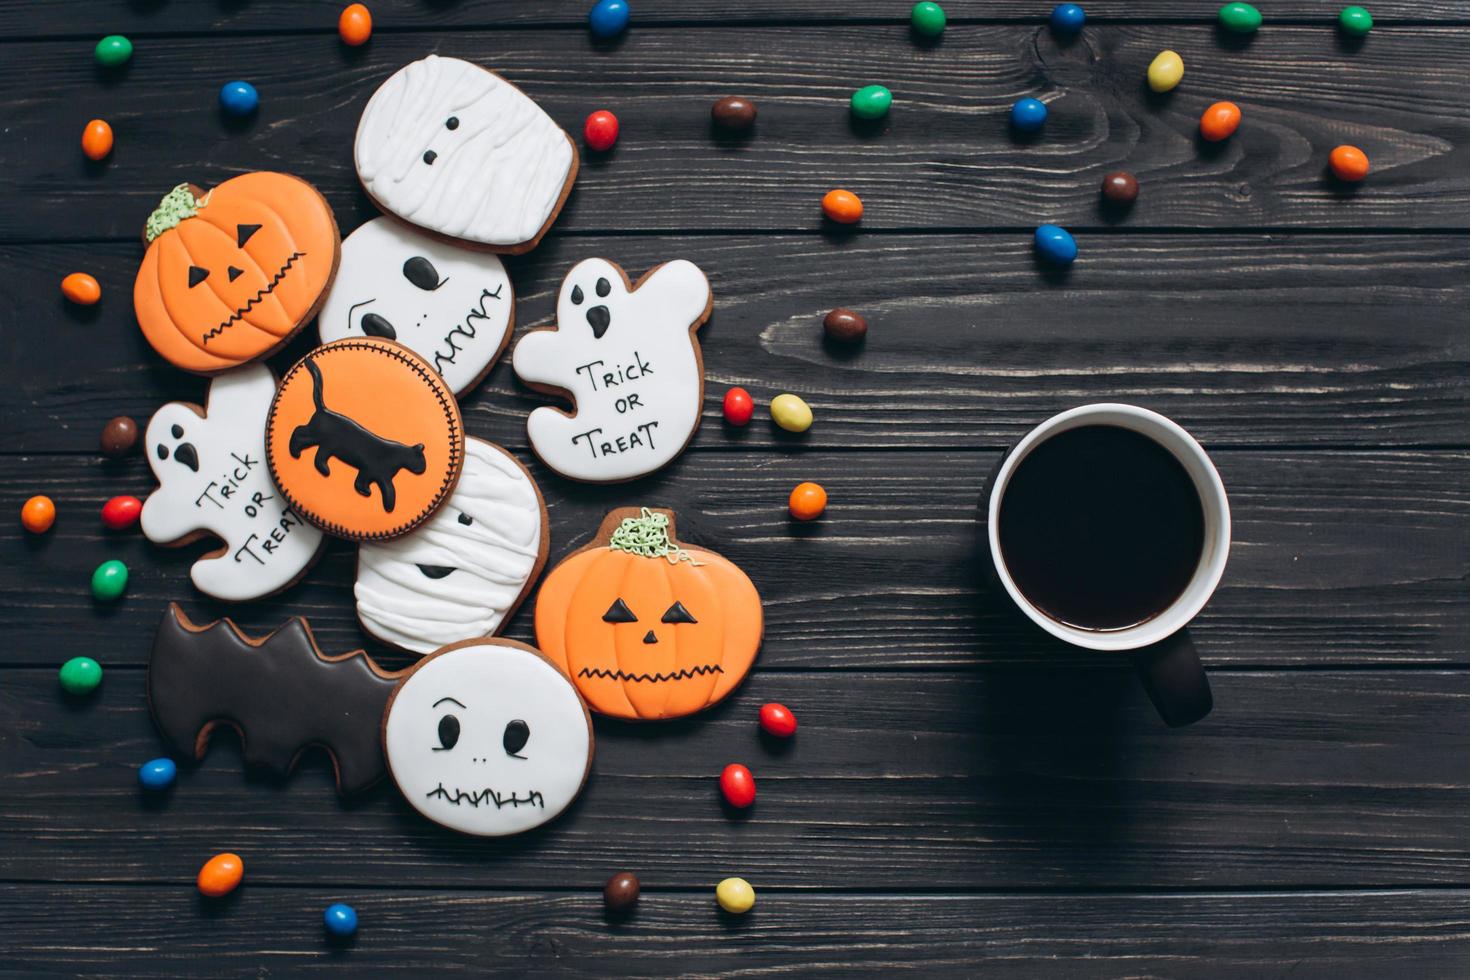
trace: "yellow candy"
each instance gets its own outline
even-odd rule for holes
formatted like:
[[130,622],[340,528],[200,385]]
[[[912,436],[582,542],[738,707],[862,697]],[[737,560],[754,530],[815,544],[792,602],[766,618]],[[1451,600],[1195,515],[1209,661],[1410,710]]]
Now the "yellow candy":
[[1184,73],[1184,65],[1181,56],[1172,50],[1164,50],[1158,54],[1149,66],[1147,72],[1147,78],[1150,89],[1157,93],[1167,92],[1179,85]]
[[731,877],[723,880],[716,887],[717,902],[724,911],[734,914],[742,914],[749,911],[755,903],[755,892],[752,886],[742,878]]
[[810,428],[813,422],[813,414],[809,406],[798,396],[789,393],[779,395],[773,399],[770,405],[771,417],[780,428],[795,433],[803,432]]

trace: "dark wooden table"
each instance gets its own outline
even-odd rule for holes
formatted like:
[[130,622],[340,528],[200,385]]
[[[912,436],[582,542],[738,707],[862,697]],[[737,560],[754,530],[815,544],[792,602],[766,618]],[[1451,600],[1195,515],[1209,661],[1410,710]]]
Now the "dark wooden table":
[[[937,45],[910,38],[906,0],[633,0],[635,26],[616,44],[590,41],[583,2],[377,0],[372,43],[349,51],[335,37],[339,0],[0,0],[0,233],[4,511],[0,553],[0,973],[283,974],[327,969],[609,974],[920,971],[1014,976],[1461,976],[1470,970],[1470,6],[1460,0],[1374,0],[1377,27],[1361,45],[1337,34],[1335,2],[1276,0],[1253,40],[1220,35],[1211,2],[1091,0],[1082,38],[1062,45],[1042,25],[1050,1],[946,0],[952,23]],[[567,209],[538,251],[510,262],[523,327],[550,321],[559,278],[577,259],[602,254],[635,271],[682,256],[710,273],[716,312],[701,334],[708,377],[705,423],[685,456],[656,476],[614,489],[570,485],[532,460],[523,431],[532,396],[502,363],[464,404],[467,426],[530,464],[550,506],[553,561],[584,542],[613,505],[672,505],[685,532],[744,566],[764,593],[769,630],[757,669],[734,697],[703,717],[652,727],[598,722],[595,774],[573,810],[543,831],[501,842],[456,837],[418,817],[389,785],[343,805],[319,755],[284,782],[243,771],[237,743],[224,736],[162,803],[141,797],[135,766],[161,752],[142,694],[149,643],[167,601],[261,631],[303,613],[332,653],[363,645],[351,602],[353,548],[337,543],[304,583],[273,600],[230,609],[202,600],[186,579],[194,554],[100,531],[99,504],[153,486],[145,461],[104,462],[95,451],[102,422],[206,390],[151,354],[129,302],[142,222],[163,192],[184,179],[208,186],[246,169],[285,169],[318,184],[347,232],[374,214],[352,173],[350,141],[365,99],[394,68],[436,50],[503,71],[575,134],[591,109],[613,108],[624,129],[615,151],[585,161]],[[1195,628],[1217,694],[1216,712],[1191,730],[1163,728],[1124,664],[1051,643],[982,587],[975,501],[1002,448],[1055,410],[1106,399],[1164,411],[1198,435],[1215,457],[1234,503],[1236,544],[1222,587]],[[806,397],[818,421],[806,436],[722,426],[718,401],[731,384]],[[245,856],[247,884],[222,904],[200,900],[192,879],[204,858],[227,848]],[[864,349],[841,357],[820,343],[820,316],[837,304],[865,311],[874,326]],[[743,144],[711,138],[708,107],[730,93],[759,103],[758,134]],[[1046,220],[1074,230],[1082,257],[1067,275],[1038,268],[1029,237]],[[722,812],[714,776],[735,759],[754,768],[762,796],[743,819]],[[857,191],[868,209],[856,233],[824,230],[816,202],[833,185]],[[1140,176],[1142,199],[1121,221],[1098,210],[1100,176],[1121,167]],[[1355,193],[1325,177],[1328,150],[1344,141],[1366,149],[1375,171]],[[759,740],[754,711],[768,699],[793,706],[802,732],[779,752]],[[81,653],[106,665],[102,689],[78,702],[59,692],[57,665]],[[896,107],[881,126],[854,128],[846,96],[871,81],[892,87]],[[1198,142],[1197,115],[1218,98],[1242,105],[1245,125],[1221,147]],[[630,868],[646,890],[631,922],[603,918],[601,884]],[[783,506],[791,485],[822,481],[833,502],[820,523],[794,527]],[[259,87],[261,111],[243,125],[219,118],[218,85],[239,76]],[[1022,143],[1007,131],[1009,103],[1028,94],[1050,101],[1045,135]],[[114,606],[93,604],[88,576],[107,557],[131,566],[130,592]],[[1146,92],[1143,69],[1166,46],[1184,55],[1185,84],[1167,98]],[[737,920],[715,910],[712,885],[734,873],[756,885],[758,908]],[[24,534],[13,515],[36,492],[55,497],[61,518],[42,539]],[[113,158],[93,166],[77,150],[82,123],[97,115],[117,130]],[[108,32],[129,34],[138,50],[123,72],[99,73],[90,47]],[[327,942],[319,915],[334,900],[355,904],[363,925],[350,945]],[[57,283],[80,268],[104,284],[98,309],[67,307]],[[507,635],[533,639],[528,609]],[[368,644],[391,667],[407,658]]]

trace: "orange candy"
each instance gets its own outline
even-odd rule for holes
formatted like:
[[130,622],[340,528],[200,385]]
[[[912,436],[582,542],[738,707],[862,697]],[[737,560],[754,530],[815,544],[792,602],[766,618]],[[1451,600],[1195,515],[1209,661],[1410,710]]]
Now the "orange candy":
[[94,277],[86,273],[76,272],[66,276],[62,281],[61,288],[64,297],[71,302],[80,305],[93,305],[100,301],[101,293],[100,285]]
[[234,853],[225,852],[214,856],[202,866],[197,877],[197,886],[200,893],[208,897],[217,898],[229,894],[239,885],[243,877],[243,860]]
[[26,531],[36,534],[44,533],[50,529],[54,523],[56,515],[56,509],[54,503],[48,496],[38,495],[29,499],[23,506],[21,514],[21,522]]
[[1231,136],[1237,129],[1241,121],[1242,115],[1240,108],[1231,102],[1217,102],[1206,109],[1200,120],[1200,132],[1203,138],[1211,142],[1219,142]]
[[1340,145],[1332,150],[1330,156],[1330,169],[1337,178],[1345,182],[1357,182],[1362,180],[1368,175],[1370,167],[1366,154],[1358,148],[1350,145]]
[[828,192],[822,199],[822,209],[826,217],[835,222],[843,224],[853,224],[861,219],[863,211],[862,201],[852,192],[842,189],[835,189]]
[[788,507],[791,517],[803,521],[810,521],[820,516],[824,511],[827,504],[827,494],[823,487],[816,483],[804,482],[795,487],[789,496]]
[[81,144],[84,155],[94,161],[101,161],[109,155],[113,147],[114,140],[112,129],[106,121],[99,119],[93,119],[86,124],[81,140]]
[[372,28],[372,17],[367,7],[360,3],[353,3],[343,9],[339,17],[338,30],[342,41],[349,46],[356,47],[364,44],[370,39]]

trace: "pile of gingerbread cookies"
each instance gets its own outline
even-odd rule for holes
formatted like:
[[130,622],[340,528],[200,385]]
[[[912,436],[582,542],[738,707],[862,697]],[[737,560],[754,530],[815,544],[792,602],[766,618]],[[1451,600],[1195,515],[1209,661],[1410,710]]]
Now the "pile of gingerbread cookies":
[[[545,502],[530,472],[504,448],[466,435],[458,403],[507,349],[514,327],[514,288],[498,255],[532,250],[558,215],[579,169],[576,145],[538,105],[499,76],[464,60],[430,56],[399,69],[371,97],[358,124],[353,156],[364,189],[383,213],[342,240],[328,202],[302,178],[252,171],[210,189],[176,186],[148,219],[134,297],[138,323],[154,350],[180,369],[212,377],[206,406],[170,402],[151,417],[143,445],[158,484],[141,511],[144,535],[169,546],[213,537],[220,544],[191,567],[195,587],[220,601],[245,602],[286,590],[310,570],[328,535],[357,543],[356,612],[369,635],[423,658],[403,671],[386,672],[362,652],[324,655],[300,618],[259,639],[246,636],[228,619],[200,627],[171,605],[155,639],[147,687],[155,724],[177,752],[200,757],[220,724],[239,731],[247,760],[286,773],[309,745],[329,750],[342,793],[359,792],[389,774],[410,804],[432,821],[473,835],[522,833],[559,815],[581,791],[594,756],[589,710],[627,719],[664,719],[700,711],[727,696],[749,671],[762,640],[762,601],[748,576],[719,554],[679,542],[671,511],[638,507],[613,510],[591,543],[567,557],[539,583],[534,615],[538,649],[495,636],[540,580],[549,550]],[[569,480],[617,484],[656,471],[681,453],[700,423],[704,374],[696,333],[713,306],[708,278],[687,260],[659,265],[634,284],[616,263],[593,257],[572,267],[560,287],[556,325],[527,332],[514,347],[512,368],[525,384],[569,403],[533,409],[527,423],[530,447],[549,469]],[[278,379],[264,363],[315,319],[321,342]]]

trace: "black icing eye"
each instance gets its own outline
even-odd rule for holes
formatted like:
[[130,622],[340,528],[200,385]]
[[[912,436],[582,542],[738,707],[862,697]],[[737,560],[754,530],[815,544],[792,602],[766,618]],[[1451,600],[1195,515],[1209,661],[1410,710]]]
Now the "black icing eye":
[[605,297],[609,294],[611,289],[610,282],[605,278],[599,278],[595,286],[596,292],[599,297]]
[[428,149],[423,155],[423,162],[427,165],[432,165],[437,157],[437,152]]
[[636,616],[621,598],[617,598],[603,615],[603,621],[610,623],[630,623],[638,621]]
[[473,525],[473,518],[469,515],[465,513],[460,513],[457,519],[460,524],[467,527]]
[[451,714],[447,714],[440,719],[437,732],[440,744],[435,750],[450,750],[456,745],[460,735],[460,725],[457,718]]
[[436,269],[427,258],[420,256],[415,256],[406,260],[402,268],[403,275],[408,281],[421,290],[432,291],[438,288],[442,284]]
[[175,424],[171,428],[171,433],[174,438],[182,438],[184,434],[184,430],[181,425]]
[[262,226],[259,224],[239,224],[237,227],[237,246],[243,248],[246,243]]
[[157,455],[160,460],[167,460],[169,457],[169,451],[167,447],[160,443],[157,447],[156,451]]
[[518,758],[525,758],[517,753],[527,744],[530,735],[529,726],[523,720],[517,719],[506,724],[503,736],[503,745],[507,754]]
[[363,331],[366,335],[391,340],[396,340],[396,332],[392,325],[386,318],[374,313],[367,313],[362,317],[361,326]]
[[696,624],[697,621],[680,602],[676,600],[662,616],[661,622],[668,624]]
[[459,125],[458,117],[452,116],[446,119],[445,124],[446,129],[452,131],[457,129]]
[[243,274],[243,270],[232,266],[228,266],[227,271],[229,281],[232,282],[241,275]]
[[584,302],[584,295],[579,285],[574,285],[570,298],[574,304],[579,305]]
[[189,288],[193,288],[206,280],[210,274],[208,269],[203,268],[191,265],[188,272],[188,282]]

